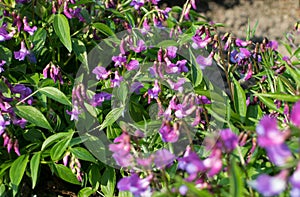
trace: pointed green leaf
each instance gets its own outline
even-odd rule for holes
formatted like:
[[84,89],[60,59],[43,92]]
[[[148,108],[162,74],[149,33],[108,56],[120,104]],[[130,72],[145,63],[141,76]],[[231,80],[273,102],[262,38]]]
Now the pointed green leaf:
[[53,135],[52,135],[49,137],[43,142],[41,150],[43,151],[44,149],[54,143],[58,140],[62,138],[65,138],[71,135],[73,135],[72,132],[59,132],[61,133],[57,133]]
[[100,130],[101,130],[107,127],[108,126],[112,125],[122,114],[124,110],[124,107],[119,107],[121,108],[116,108],[112,110],[106,115],[105,119],[102,124]]
[[37,152],[39,153],[35,153],[31,159],[30,163],[30,167],[32,182],[32,188],[33,190],[35,186],[37,181],[39,169],[40,167],[40,160],[41,152]]
[[245,196],[243,194],[243,187],[244,189],[242,175],[240,168],[237,165],[235,161],[233,160],[231,163],[231,168],[230,173],[231,171],[230,178],[230,196],[235,197]]
[[46,95],[48,97],[56,101],[65,105],[67,105],[71,106],[72,104],[63,92],[62,92],[58,89],[54,87],[44,87],[40,89],[39,88],[39,92],[41,92],[41,93]]
[[77,180],[76,175],[72,173],[71,169],[61,164],[57,164],[55,165],[57,172],[58,176],[65,181],[66,181],[73,184],[80,185],[82,184]]
[[104,196],[108,197],[112,197],[114,196],[114,192],[116,183],[116,175],[114,169],[110,167],[107,167],[103,175],[102,174],[101,183],[101,190],[104,194]]
[[234,85],[234,105],[236,112],[237,113],[239,114],[242,122],[246,121],[245,120],[246,114],[247,112],[246,97],[245,93],[243,89],[239,83],[236,79],[233,79]]
[[88,64],[86,48],[83,42],[77,39],[72,39],[72,46],[76,56],[80,62],[86,65]]
[[11,181],[14,185],[18,186],[20,183],[22,179],[25,172],[29,157],[28,155],[21,155],[14,161],[10,169],[9,174]]
[[114,33],[106,24],[102,23],[94,23],[93,25],[96,29],[102,33],[107,36],[111,36],[115,34]]
[[54,17],[54,23],[53,21],[54,29],[56,34],[59,38],[60,40],[63,44],[68,50],[70,53],[72,50],[72,46],[70,32],[70,28],[68,20],[63,14],[56,14]]
[[86,148],[78,147],[74,147],[76,148],[71,148],[70,150],[73,155],[77,158],[82,160],[89,161],[94,163],[98,162],[97,161],[90,152],[85,149]]
[[57,160],[61,159],[61,158],[63,154],[66,150],[70,142],[71,138],[71,136],[69,136],[69,137],[60,141],[51,148],[50,153],[51,158],[53,161],[57,161]]
[[275,99],[282,100],[280,101],[296,102],[299,100],[300,100],[300,96],[292,95],[285,94],[271,93],[260,93],[258,94],[254,94],[257,96],[261,97],[265,97]]
[[15,113],[19,116],[36,125],[37,126],[47,129],[51,131],[53,131],[52,127],[51,126],[45,117],[39,110],[34,107],[30,106],[16,106],[15,109]]

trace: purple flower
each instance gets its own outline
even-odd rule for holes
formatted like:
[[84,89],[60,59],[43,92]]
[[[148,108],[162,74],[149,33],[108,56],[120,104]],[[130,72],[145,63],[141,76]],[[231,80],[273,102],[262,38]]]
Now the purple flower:
[[150,191],[150,181],[152,178],[152,176],[151,175],[143,179],[142,179],[136,174],[134,174],[129,177],[125,177],[120,180],[117,185],[117,188],[121,191],[130,191],[135,197],[146,196],[151,196]]
[[117,56],[113,56],[112,58],[112,62],[113,60],[115,62],[114,66],[117,67],[117,66],[120,67],[125,64],[127,60],[126,57],[125,57],[121,55]]
[[291,182],[292,189],[290,193],[292,197],[296,197],[300,196],[300,164],[299,161],[296,169],[289,179],[290,184]]
[[278,195],[282,192],[283,192],[286,187],[286,177],[285,177],[287,173],[286,171],[282,171],[281,173],[275,176],[271,176],[264,174],[259,175],[256,180],[248,182],[250,183],[248,184],[264,196],[273,196]]
[[44,78],[48,78],[50,74],[50,78],[56,83],[57,80],[59,80],[61,84],[63,84],[62,75],[60,71],[60,67],[56,67],[52,62],[48,64],[43,70],[43,74]]
[[23,19],[24,29],[24,31],[28,32],[30,35],[33,35],[34,33],[37,29],[37,27],[36,26],[30,27],[28,24],[27,19],[25,16]]
[[106,100],[110,100],[112,95],[108,93],[104,92],[100,92],[102,93],[95,94],[92,99],[91,104],[91,105],[95,107],[97,106],[101,106],[104,101]]
[[148,19],[146,19],[148,18],[144,19],[143,24],[143,28],[141,29],[141,33],[145,35],[146,33],[150,31],[151,28],[150,27],[148,23]]
[[111,73],[111,71],[109,71],[107,72],[105,67],[99,66],[97,66],[97,67],[93,69],[92,73],[96,75],[96,79],[101,80],[107,79],[108,77]]
[[[32,90],[31,89],[27,87],[22,84],[18,84],[16,85],[11,89],[12,93],[16,94],[20,94],[19,100],[22,100],[29,96],[32,92]],[[30,106],[32,104],[33,100],[33,99],[31,96],[30,98],[28,98],[27,102]]]
[[175,157],[175,155],[170,152],[166,149],[161,149],[163,150],[159,150],[155,152],[154,158],[154,162],[157,168],[163,168],[168,165],[172,163],[174,161]]
[[132,60],[127,64],[124,66],[126,67],[128,71],[135,70],[139,69],[139,62],[136,60]]
[[5,60],[1,60],[0,63],[0,73],[4,71],[3,67],[6,62]]
[[181,73],[184,72],[188,72],[188,68],[186,66],[187,60],[180,60],[178,62],[177,60],[176,66],[180,69],[177,71]]
[[283,144],[285,140],[285,136],[284,133],[280,132],[277,127],[277,123],[276,119],[274,119],[268,116],[264,116],[260,121],[256,129],[258,136],[258,142],[259,146],[266,148],[271,146]]
[[114,79],[111,79],[111,87],[119,87],[121,82],[123,81],[123,77],[119,75],[118,71],[115,71],[114,75]]
[[193,43],[192,46],[194,49],[203,48],[207,46],[212,40],[211,36],[208,29],[203,26],[201,28],[197,30],[195,35],[192,38]]
[[132,50],[137,53],[139,53],[146,50],[147,49],[144,41],[143,40],[139,40],[137,43],[137,46],[135,46],[131,45],[130,48]]
[[158,98],[158,94],[159,94],[161,90],[157,80],[155,80],[154,86],[153,88],[148,90],[148,97],[149,95],[148,103],[150,103],[150,99],[156,99]]
[[0,136],[3,134],[6,127],[6,126],[10,124],[10,122],[4,119],[4,118],[0,112]]
[[9,33],[8,33],[6,28],[7,26],[5,22],[0,29],[0,42],[3,41],[5,41],[11,39],[15,33],[15,31],[13,31]]
[[15,59],[16,59],[20,61],[24,60],[26,56],[30,54],[30,52],[26,49],[24,41],[22,41],[21,44],[21,49],[19,51],[15,51],[14,54]]
[[153,3],[151,4],[157,5],[160,0],[147,0],[147,1]]
[[145,3],[144,0],[131,0],[133,1],[129,4],[132,6],[135,6],[133,7],[137,10],[141,9],[139,8],[142,7],[144,4]]
[[222,157],[222,151],[219,149],[213,149],[211,155],[207,158],[204,161],[203,159],[203,164],[206,169],[207,173],[208,176],[211,177],[217,174],[221,171],[222,167],[222,160],[221,155]]
[[78,120],[78,117],[80,113],[81,115],[81,111],[79,109],[77,102],[75,102],[73,107],[72,111],[66,110],[67,114],[71,115],[70,121],[71,119],[71,121],[74,120]]
[[202,95],[198,95],[196,98],[196,104],[199,104],[197,105],[202,104],[200,105],[207,104],[211,104],[211,102],[207,97]]
[[290,116],[290,119],[291,121],[295,126],[300,127],[300,101],[299,101],[297,102],[293,105]]
[[252,69],[252,65],[250,62],[248,65],[248,69],[246,74],[245,75],[244,79],[245,81],[249,80],[252,76],[253,72]]
[[270,41],[266,44],[266,48],[269,48],[273,50],[277,50],[278,48],[278,42],[274,40],[275,41]]
[[181,92],[183,91],[183,85],[186,81],[186,79],[184,78],[179,78],[177,82],[174,82],[169,79],[167,81],[169,84],[172,90],[175,90]]
[[181,185],[179,188],[179,193],[184,196],[187,194],[188,188],[186,185]]
[[179,133],[178,126],[171,126],[169,122],[163,122],[163,123],[160,129],[159,128],[159,132],[161,135],[163,142],[168,142],[173,143],[177,142],[179,137]]
[[225,129],[220,131],[220,137],[224,146],[225,146],[226,151],[229,152],[233,151],[237,146],[238,144],[238,138],[236,134],[234,133],[229,129]]
[[19,146],[17,138],[14,142],[13,146],[15,154],[16,153],[19,157],[21,155],[19,150]]
[[240,52],[236,51],[238,50],[233,50],[230,55],[230,61],[234,63],[238,63],[240,65],[244,64],[246,61],[251,55],[250,51],[248,49],[244,48],[239,48]]
[[167,48],[167,54],[168,58],[173,59],[177,56],[176,55],[178,48],[174,46],[170,46],[168,47]]
[[139,94],[140,93],[140,89],[144,87],[144,85],[140,82],[134,82],[130,87],[130,92],[135,92],[133,93]]
[[250,43],[246,41],[239,39],[238,37],[235,41],[236,46],[241,47],[245,47],[249,45]]
[[122,167],[128,167],[132,165],[133,156],[130,153],[131,146],[130,141],[130,137],[127,132],[123,132],[121,135],[114,140],[114,144],[110,144],[109,146],[109,150],[113,152],[113,154],[112,156],[115,160],[118,165]]
[[201,161],[198,155],[194,152],[188,149],[184,155],[184,157],[178,159],[178,168],[185,171],[189,174],[189,178],[188,176],[187,181],[192,181],[196,179],[198,175],[199,172],[204,172],[205,170],[205,168],[203,164],[203,161]]
[[284,144],[275,145],[266,147],[267,154],[271,162],[278,166],[282,166],[286,164],[289,160],[292,160],[292,154],[287,145],[283,143]]
[[204,57],[200,55],[196,58],[196,61],[202,70],[206,68],[207,66],[211,66],[212,64],[213,58],[212,60],[213,54],[212,52],[208,57]]
[[23,4],[28,3],[29,0],[16,0],[16,3]]

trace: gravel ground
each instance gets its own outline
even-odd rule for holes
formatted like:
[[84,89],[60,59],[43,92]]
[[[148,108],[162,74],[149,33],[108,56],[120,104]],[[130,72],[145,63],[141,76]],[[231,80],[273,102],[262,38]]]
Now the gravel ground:
[[[212,0],[208,2],[208,8],[203,14],[207,17],[214,22],[223,23],[227,26],[219,30],[226,32],[230,32],[234,35],[240,38],[245,37],[247,28],[248,20],[249,19],[251,27],[254,27],[255,23],[258,22],[258,26],[255,35],[255,40],[259,41],[266,37],[270,40],[275,40],[279,41],[282,40],[286,41],[285,38],[286,33],[292,30],[294,25],[300,18],[300,0],[235,0],[213,1]],[[286,53],[284,48],[281,45],[278,50],[283,53]]]

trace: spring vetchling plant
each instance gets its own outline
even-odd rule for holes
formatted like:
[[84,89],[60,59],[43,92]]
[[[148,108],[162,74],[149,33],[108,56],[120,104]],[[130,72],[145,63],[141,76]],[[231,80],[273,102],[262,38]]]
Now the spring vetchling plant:
[[197,7],[201,5],[201,1],[189,0],[181,7],[177,6],[171,8],[163,6],[159,0],[1,0],[0,5],[0,145],[0,196],[55,196],[60,195],[83,196],[240,196],[300,196],[300,164],[299,160],[300,104],[299,88],[300,82],[300,48],[293,42],[299,31],[299,23],[295,24],[294,29],[286,35],[287,40],[284,44],[290,56],[284,56],[278,52],[278,42],[265,39],[261,42],[252,41],[256,28],[249,25],[244,38],[236,38],[230,32],[223,34],[219,32],[223,25],[209,22],[197,12]]

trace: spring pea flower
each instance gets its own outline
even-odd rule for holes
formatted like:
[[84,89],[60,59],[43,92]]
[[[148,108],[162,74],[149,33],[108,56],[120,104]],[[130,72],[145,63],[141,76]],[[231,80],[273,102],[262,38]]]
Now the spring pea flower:
[[213,60],[212,56],[213,58],[214,53],[213,52],[207,57],[206,57],[199,55],[196,59],[196,61],[200,68],[201,69],[203,70],[204,69],[207,67],[212,65]]
[[204,160],[203,161],[203,166],[204,166],[208,176],[211,177],[212,177],[220,172],[222,168],[222,151],[220,149],[216,148],[214,149],[213,149],[209,157]]
[[14,36],[15,32],[15,30],[14,30],[9,33],[8,33],[6,28],[7,26],[6,22],[5,24],[4,22],[3,24],[0,28],[0,42],[4,41],[9,40]]
[[227,152],[231,152],[232,151],[237,147],[238,143],[238,136],[229,129],[225,129],[220,131],[220,138],[222,141],[222,143]]
[[70,121],[71,119],[71,121],[74,120],[78,120],[79,116],[82,112],[79,108],[78,101],[76,101],[73,103],[73,107],[71,111],[67,110],[66,109],[67,114],[71,115]]
[[280,144],[284,143],[285,139],[285,135],[284,133],[279,131],[277,125],[277,120],[268,116],[264,116],[260,121],[257,127],[256,126],[256,131],[258,135],[258,142],[259,146],[265,148],[276,145],[280,145]]
[[133,44],[131,44],[130,49],[137,53],[139,53],[146,50],[147,48],[144,41],[143,40],[139,40],[138,39],[137,44],[135,47]]
[[103,80],[108,78],[111,73],[111,71],[107,71],[105,67],[99,66],[98,66],[94,68],[92,72],[92,73],[96,75],[96,79],[99,80]]
[[291,189],[290,194],[292,197],[296,197],[300,196],[300,163],[299,161],[296,169],[291,176],[290,175],[289,181],[292,187],[292,191]]
[[135,82],[132,84],[131,84],[130,88],[130,92],[138,94],[140,93],[140,89],[144,87],[144,85],[140,82],[137,81]]
[[205,26],[200,27],[202,28],[197,29],[196,33],[195,34],[192,38],[193,43],[192,46],[195,49],[203,48],[207,46],[212,40],[210,33],[207,27],[206,29]]
[[293,105],[290,116],[290,119],[291,121],[295,126],[300,127],[300,101],[299,101],[297,102]]
[[31,89],[27,87],[22,84],[18,84],[11,88],[12,93],[17,94],[19,94],[19,96],[18,100],[24,102],[25,102],[24,99],[27,98],[27,103],[30,105],[32,104],[33,100],[33,98],[32,97],[28,98],[27,97],[32,93],[32,90]]
[[266,45],[266,48],[269,48],[273,50],[277,50],[278,48],[278,42],[274,40],[275,41],[268,41]]
[[159,128],[159,132],[164,143],[165,142],[174,143],[178,141],[179,135],[179,127],[176,123],[173,125],[171,125],[169,121],[164,121],[160,129]]
[[178,190],[179,190],[179,193],[184,196],[186,195],[188,191],[188,187],[185,185],[181,185]]
[[0,112],[0,136],[4,133],[6,126],[10,125],[10,121],[6,120]]
[[292,160],[293,158],[292,154],[290,150],[287,145],[283,143],[283,144],[276,145],[267,147],[265,148],[268,156],[271,162],[278,166],[284,166],[287,162],[288,161]]
[[115,62],[114,66],[116,67],[120,67],[125,64],[127,60],[126,57],[125,57],[121,55],[117,56],[113,56],[112,58],[112,61]]
[[117,188],[121,191],[130,191],[134,196],[135,197],[147,196],[151,196],[150,180],[151,181],[153,177],[153,175],[150,175],[145,178],[142,179],[135,173],[131,175],[132,176],[122,178],[119,182],[118,181]]
[[57,80],[61,83],[59,84],[63,84],[62,73],[61,75],[60,67],[56,66],[55,66],[52,62],[48,64],[43,70],[43,74],[44,78],[48,78],[50,75],[50,77],[54,82],[55,84]]
[[241,47],[245,47],[249,45],[250,43],[251,45],[251,42],[245,41],[238,38],[235,40],[235,42],[236,46]]
[[142,7],[144,5],[145,1],[143,0],[131,0],[133,1],[129,4],[132,6],[135,6],[133,7],[137,10],[141,9],[139,8]]
[[30,1],[28,0],[16,0],[16,3],[23,4],[28,3]]
[[139,62],[136,60],[132,60],[127,64],[125,66],[128,71],[134,70],[138,70],[139,68]]
[[148,90],[148,103],[150,103],[151,99],[156,99],[158,98],[158,94],[159,94],[161,90],[159,84],[158,85],[158,80],[155,80],[154,85],[154,87],[153,88]]
[[161,169],[167,166],[173,162],[175,158],[175,155],[170,152],[170,151],[166,149],[163,149],[156,151],[154,155],[154,162],[156,166],[156,167]]
[[172,90],[178,91],[178,92],[182,93],[184,88],[183,89],[183,85],[186,81],[186,79],[184,78],[180,78],[176,81],[178,82],[173,82],[172,80],[168,79],[167,81],[169,84]]
[[0,73],[4,71],[4,68],[3,67],[6,62],[5,60],[0,60]]
[[123,81],[123,77],[119,75],[118,71],[115,71],[114,75],[114,79],[111,79],[111,87],[119,87],[121,82]]
[[278,195],[285,190],[286,186],[286,181],[288,173],[288,171],[284,170],[275,176],[271,176],[264,174],[259,175],[256,180],[250,181],[248,184],[264,196],[268,197],[269,196],[273,196]]
[[92,99],[91,104],[91,105],[95,107],[97,106],[101,106],[104,101],[106,100],[110,100],[112,96],[111,94],[104,92],[100,92],[102,93],[95,94]]
[[202,160],[200,160],[199,156],[194,152],[190,150],[190,147],[188,147],[183,157],[178,159],[178,168],[187,172],[189,175],[186,179],[187,181],[191,181],[195,180],[200,172],[204,172],[205,171],[205,167]]
[[23,19],[24,29],[24,31],[28,32],[30,35],[33,35],[34,33],[37,29],[37,27],[36,26],[30,27],[27,21],[27,19],[25,16]]
[[114,143],[109,145],[109,150],[113,152],[113,154],[112,156],[118,165],[122,167],[128,167],[132,165],[133,157],[130,152],[131,146],[130,141],[130,137],[128,133],[124,132],[119,136],[120,137],[115,138]]
[[167,49],[167,54],[168,58],[173,59],[177,56],[176,55],[178,48],[174,46],[171,46],[167,47],[166,51]]
[[26,58],[25,57],[29,55],[30,53],[27,49],[25,45],[25,43],[23,40],[21,43],[21,47],[19,51],[15,51],[14,54],[15,59],[20,60],[18,61],[22,61]]

